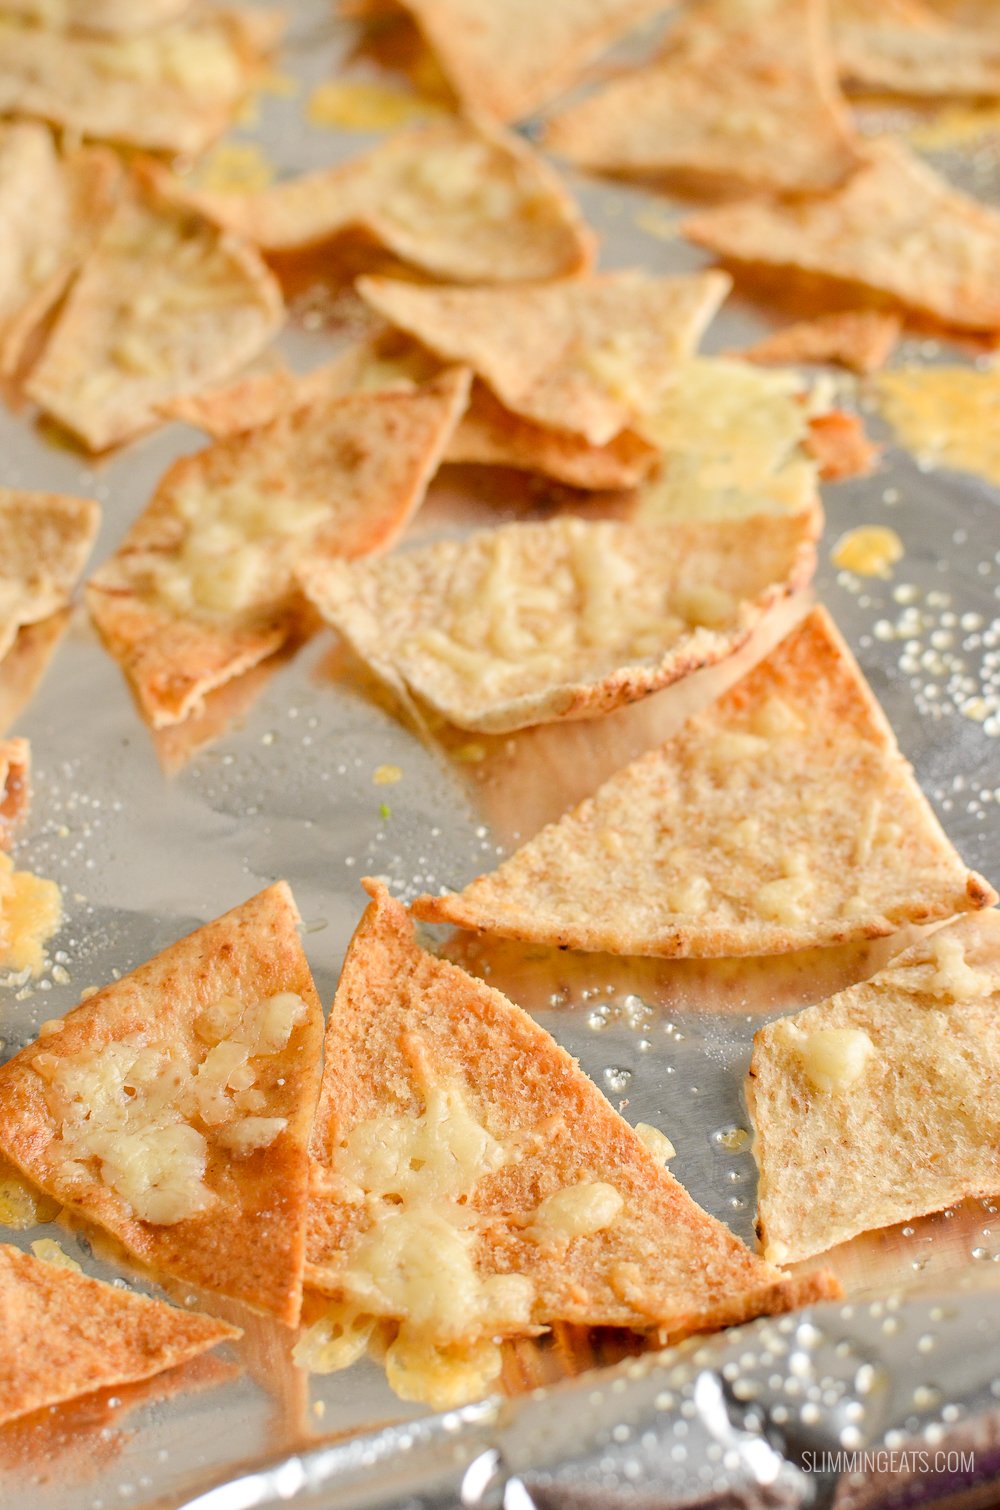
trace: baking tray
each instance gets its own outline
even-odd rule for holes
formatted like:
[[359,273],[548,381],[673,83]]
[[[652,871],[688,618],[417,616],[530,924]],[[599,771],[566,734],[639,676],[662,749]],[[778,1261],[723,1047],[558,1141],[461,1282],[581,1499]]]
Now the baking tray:
[[[323,1003],[331,1002],[345,948],[362,909],[361,875],[385,875],[401,896],[467,881],[737,676],[761,642],[728,665],[597,722],[554,726],[484,743],[483,760],[461,761],[410,733],[325,635],[215,697],[204,720],[153,740],[78,605],[38,691],[14,724],[34,745],[34,804],[17,859],[62,885],[66,916],[41,979],[0,988],[0,1056],[14,1054],[48,1018],[281,875],[290,880],[305,921],[305,944]],[[763,1323],[676,1352],[671,1406],[657,1365],[644,1358],[571,1386],[565,1403],[516,1408],[523,1391],[619,1361],[636,1344],[572,1331],[509,1347],[503,1385],[513,1399],[413,1425],[428,1412],[396,1399],[377,1364],[364,1360],[343,1374],[311,1378],[292,1367],[286,1331],[232,1308],[247,1334],[238,1346],[152,1383],[83,1401],[0,1437],[0,1503],[49,1510],[181,1505],[214,1484],[210,1510],[254,1504],[488,1504],[509,1491],[498,1443],[529,1497],[509,1504],[613,1502],[612,1488],[659,1481],[660,1504],[718,1439],[701,1379],[748,1378],[762,1347],[778,1397],[790,1378],[791,1337],[802,1356],[869,1345],[887,1290],[903,1295],[907,1326],[885,1333],[888,1375],[927,1389],[919,1424],[943,1430],[961,1398],[963,1419],[997,1387],[982,1354],[1000,1353],[1000,1220],[995,1202],[978,1202],[855,1241],[829,1257],[858,1309],[835,1307],[815,1336],[796,1320]],[[975,698],[995,698],[1000,680],[1000,537],[997,492],[970,476],[927,472],[890,445],[875,476],[824,490],[827,521],[816,587],[853,646],[931,800],[969,865],[995,876],[1000,823],[997,717],[969,717]],[[752,1242],[755,1178],[740,1090],[753,1030],[771,1015],[807,1004],[877,969],[891,949],[885,942],[765,961],[651,962],[569,954],[438,932],[426,936],[528,1009],[571,1052],[628,1119],[664,1126],[678,1150],[670,1168],[703,1207]],[[94,465],[5,412],[0,418],[4,484],[93,495],[105,511],[94,563],[113,550],[170,462],[201,444],[196,433],[176,425]],[[351,54],[357,38],[323,0],[297,0],[283,64],[296,85],[260,97],[257,119],[235,135],[260,142],[279,175],[318,167],[364,150],[365,136],[308,124],[306,100]],[[601,242],[601,264],[676,273],[701,265],[701,254],[662,231],[671,206],[641,189],[570,179]],[[411,529],[411,540],[572,505],[568,494],[512,475],[447,469]],[[352,304],[304,285],[279,346],[295,367],[312,366],[351,332]],[[830,545],[852,526],[885,523],[902,535],[906,554],[888,580],[855,578],[830,566]],[[686,1457],[647,1430],[646,1459],[630,1476],[612,1456],[644,1414],[709,1433]],[[95,1276],[122,1281],[123,1272],[92,1239],[59,1225],[1,1236],[18,1244],[52,1235]],[[734,295],[709,332],[708,351],[737,347],[768,327],[761,307]],[[759,1421],[706,1461],[720,1484],[761,1473]],[[914,1348],[928,1328],[951,1344],[948,1386]],[[379,765],[399,765],[403,779],[387,791],[372,782]],[[899,1402],[885,1407],[879,1431],[914,1419]],[[562,1472],[569,1487],[559,1500],[544,1497]],[[22,661],[48,649],[29,635]],[[157,1287],[130,1272],[127,1282],[151,1294]],[[170,1296],[192,1305],[200,1299],[173,1285]],[[0,711],[12,708],[9,666]]]

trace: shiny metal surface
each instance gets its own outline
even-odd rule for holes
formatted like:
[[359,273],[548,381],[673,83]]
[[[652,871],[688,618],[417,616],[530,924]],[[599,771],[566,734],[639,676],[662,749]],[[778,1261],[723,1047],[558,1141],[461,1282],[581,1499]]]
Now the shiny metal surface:
[[[656,738],[738,671],[747,659],[601,721],[486,741],[481,761],[456,761],[452,744],[422,744],[345,664],[328,634],[220,695],[197,727],[152,739],[78,605],[46,676],[14,726],[34,743],[35,807],[17,852],[19,862],[60,881],[67,914],[42,980],[0,988],[0,1053],[5,1058],[76,1002],[83,988],[104,983],[280,875],[289,878],[306,922],[305,943],[323,1002],[331,1001],[345,947],[362,908],[361,875],[385,874],[403,897],[440,884],[460,885]],[[761,1420],[780,1426],[797,1323],[768,1323],[682,1350],[670,1384],[645,1360],[571,1386],[568,1399],[473,1407],[457,1419],[341,1442],[426,1413],[393,1397],[377,1364],[363,1361],[341,1375],[309,1379],[292,1366],[283,1329],[232,1310],[248,1333],[238,1348],[152,1384],[57,1411],[43,1423],[0,1433],[0,1503],[46,1510],[110,1510],[110,1506],[390,1505],[608,1505],[633,1490],[632,1503],[694,1503],[720,1483],[769,1479],[770,1503],[806,1504],[818,1486],[782,1461],[789,1434],[764,1441]],[[927,791],[968,863],[997,879],[1000,788],[997,732],[963,712],[975,688],[996,688],[1000,626],[1000,515],[991,489],[972,478],[925,473],[891,447],[875,477],[825,490],[828,521],[817,588],[852,643]],[[578,956],[457,937],[444,947],[538,1016],[629,1118],[662,1125],[678,1149],[671,1167],[699,1203],[751,1240],[755,1175],[750,1150],[724,1135],[746,1125],[740,1090],[754,1028],[770,1014],[809,1003],[879,967],[887,944],[758,962],[654,962]],[[831,1311],[801,1354],[875,1361],[883,1371],[877,1431],[910,1430],[904,1391],[927,1386],[920,1426],[959,1400],[963,1420],[988,1403],[1000,1346],[1000,1224],[995,1203],[979,1202],[854,1242],[830,1257],[852,1298],[863,1302],[888,1290],[957,1296],[934,1322],[908,1317],[897,1342],[867,1310]],[[106,511],[94,562],[112,550],[171,460],[201,441],[176,425],[95,466],[41,438],[26,419],[0,415],[4,484],[91,494]],[[237,135],[260,140],[280,173],[315,167],[361,151],[366,138],[307,124],[306,99],[353,43],[323,0],[297,0],[286,63],[298,92],[263,96],[258,120]],[[665,203],[639,190],[579,180],[575,186],[602,240],[603,264],[679,272],[703,260],[693,248],[643,228]],[[439,479],[411,532],[415,538],[552,505],[535,484],[455,470]],[[597,1365],[614,1366],[630,1345],[564,1332],[511,1349],[504,1384],[512,1395]],[[907,547],[891,578],[859,580],[834,571],[828,550],[846,528],[889,522]],[[327,355],[336,336],[326,300],[306,289],[280,345],[303,369]],[[709,350],[738,346],[767,325],[750,301],[734,297],[710,333]],[[112,1279],[123,1269],[84,1237],[55,1226],[12,1236],[16,1243],[54,1235],[93,1274]],[[757,1378],[762,1351],[769,1356],[758,1421],[736,1406],[735,1378]],[[933,660],[930,635],[945,626],[962,667]],[[852,1425],[821,1399],[821,1442]],[[404,773],[391,789],[373,785],[373,770],[390,762]],[[942,1350],[921,1355],[914,1339],[934,1331]],[[0,680],[0,712],[11,707],[10,666]],[[688,1420],[700,1446],[676,1456]],[[634,1470],[622,1445],[641,1440]]]

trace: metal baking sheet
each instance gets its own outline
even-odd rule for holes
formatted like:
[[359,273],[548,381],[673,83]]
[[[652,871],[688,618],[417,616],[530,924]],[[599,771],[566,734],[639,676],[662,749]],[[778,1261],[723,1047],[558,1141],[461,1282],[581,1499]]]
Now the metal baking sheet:
[[[322,999],[331,1002],[346,945],[362,908],[361,875],[386,875],[399,895],[466,882],[734,677],[747,658],[598,722],[535,730],[483,743],[482,760],[466,761],[414,737],[356,674],[327,635],[215,697],[204,720],[153,740],[79,605],[40,686],[14,727],[31,738],[35,759],[34,807],[17,858],[63,887],[66,917],[42,979],[0,987],[0,1053],[6,1058],[80,998],[281,875],[291,882],[305,921],[305,944]],[[890,446],[876,476],[825,490],[828,519],[817,589],[848,636],[943,822],[969,864],[995,877],[1000,821],[999,717],[969,715],[978,697],[994,708],[1000,681],[1000,535],[995,492],[974,478],[927,472]],[[678,1149],[670,1168],[704,1207],[752,1242],[755,1182],[740,1091],[753,1031],[768,1015],[808,1003],[876,969],[888,953],[885,943],[761,962],[651,962],[573,955],[437,933],[436,942],[535,1014],[630,1119],[663,1126]],[[244,1342],[163,1380],[65,1407],[40,1423],[0,1434],[0,1503],[63,1510],[177,1504],[255,1464],[427,1413],[392,1396],[377,1364],[365,1360],[341,1375],[309,1378],[291,1366],[286,1331],[243,1312]],[[831,1257],[851,1297],[1000,1288],[1000,1220],[995,1202],[977,1202],[851,1243]],[[93,561],[112,551],[171,460],[201,444],[195,433],[175,425],[96,465],[41,437],[24,418],[0,415],[4,484],[89,494],[102,502],[105,518]],[[238,138],[259,141],[280,174],[317,167],[362,151],[366,138],[307,123],[309,90],[335,73],[356,41],[323,0],[297,0],[285,67],[296,89],[266,94]],[[658,229],[670,205],[640,190],[579,179],[572,182],[601,240],[602,264],[681,272],[701,264],[701,254]],[[569,505],[568,495],[508,476],[453,469],[435,482],[411,539]],[[510,1349],[504,1384],[509,1393],[615,1361],[627,1347],[569,1332]],[[350,304],[305,286],[280,347],[302,369],[325,357],[350,326]],[[829,565],[830,546],[849,527],[886,523],[902,536],[906,554],[888,580],[852,578]],[[1,1236],[19,1243],[53,1235],[95,1276],[121,1279],[123,1270],[84,1235],[56,1226]],[[766,329],[767,315],[735,296],[710,331],[708,350],[734,347]],[[270,1481],[269,1499],[217,1499],[218,1506],[309,1496],[291,1468]],[[372,783],[379,765],[398,764],[403,778],[389,789]],[[495,1418],[487,1406],[465,1414],[488,1440]],[[130,1273],[127,1282],[155,1294],[154,1283]],[[0,701],[12,696],[9,666]],[[198,1301],[175,1285],[173,1299]]]

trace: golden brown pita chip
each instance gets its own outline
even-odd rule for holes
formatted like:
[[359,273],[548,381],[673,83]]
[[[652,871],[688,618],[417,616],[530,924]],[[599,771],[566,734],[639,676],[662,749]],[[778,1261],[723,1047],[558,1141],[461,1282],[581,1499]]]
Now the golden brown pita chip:
[[174,945],[78,1006],[63,1021],[0,1068],[0,1148],[34,1183],[82,1216],[113,1233],[130,1253],[157,1271],[234,1298],[294,1326],[300,1309],[307,1187],[306,1149],[319,1081],[322,1013],[296,929],[299,917],[288,884],[279,883]]
[[0,849],[9,848],[13,832],[27,812],[30,799],[30,746],[25,738],[0,739]]
[[327,1029],[323,1089],[313,1135],[307,1283],[366,1315],[401,1323],[385,1362],[390,1382],[402,1394],[418,1398],[422,1376],[469,1368],[481,1389],[500,1364],[493,1338],[533,1332],[556,1321],[653,1330],[675,1337],[837,1294],[836,1282],[822,1272],[792,1279],[767,1266],[693,1201],[562,1049],[527,1014],[483,982],[418,948],[408,913],[379,883],[364,883],[373,899],[350,946]]
[[861,309],[821,315],[780,329],[734,354],[746,361],[763,365],[825,364],[834,363],[861,375],[868,375],[883,366],[900,338],[902,323],[897,314],[873,309]]
[[811,514],[769,519],[644,526],[563,516],[543,523],[515,524],[403,552],[376,563],[304,562],[299,577],[319,611],[381,679],[405,702],[415,699],[460,728],[496,733],[559,719],[589,717],[632,702],[736,651],[763,616],[813,575],[818,520]]
[[840,76],[851,84],[878,91],[914,96],[981,98],[1000,95],[1000,44],[989,45],[975,30],[948,24],[919,0],[880,0],[874,7],[866,0],[832,0],[835,48]]
[[496,128],[450,120],[390,137],[372,151],[348,163],[278,183],[253,195],[193,193],[193,202],[222,225],[239,233],[268,253],[292,252],[323,245],[350,231],[361,230],[400,259],[445,281],[487,284],[545,280],[578,273],[592,262],[594,239],[558,176],[525,142]]
[[709,0],[688,13],[668,34],[666,47],[655,61],[616,79],[550,120],[543,139],[549,149],[583,167],[630,175],[685,175],[783,192],[819,192],[839,185],[860,161],[849,114],[839,92],[825,25],[825,0],[762,0],[749,7],[744,0]]
[[50,617],[67,604],[89,554],[100,522],[100,508],[94,501],[67,496],[0,488],[0,539],[4,544],[0,558],[0,660],[11,650],[19,629]]
[[[532,423],[508,411],[478,380],[472,387],[467,408],[453,432],[442,459],[446,462],[500,466],[543,473],[571,486],[588,490],[633,488],[643,480],[656,462],[658,449],[631,431],[623,431],[605,446],[593,446],[581,437]],[[404,335],[391,331],[353,348],[331,363],[300,377],[287,370],[251,375],[226,388],[218,389],[173,402],[163,412],[218,437],[240,433],[319,395],[411,387],[442,371],[442,363]]]
[[861,285],[957,327],[988,331],[1000,327],[1000,285],[995,274],[1000,251],[1000,215],[955,189],[899,143],[884,140],[869,148],[869,162],[839,192],[820,198],[787,203],[754,200],[704,211],[683,222],[682,231],[690,240],[738,262],[797,268],[848,284]]
[[636,272],[618,272],[513,289],[426,288],[384,278],[359,278],[358,291],[385,319],[445,359],[468,364],[509,410],[541,425],[583,436],[591,444],[604,445],[654,407],[673,382],[678,361],[690,354],[731,286],[726,278],[712,273],[658,278]]
[[675,736],[611,778],[588,800],[527,843],[493,873],[481,877],[456,895],[419,898],[413,909],[416,916],[563,947],[644,956],[764,955],[890,934],[907,923],[923,923],[993,904],[997,896],[981,877],[967,870],[939,826],[857,665],[824,609],[817,608],[751,673]]
[[0,16],[0,114],[39,118],[83,137],[163,153],[200,153],[230,124],[261,69],[265,55],[276,43],[281,29],[274,13],[207,9],[188,21],[182,20],[141,35],[122,37],[85,37]]
[[102,149],[77,150],[60,157],[48,128],[29,122],[0,124],[0,222],[4,229],[0,250],[0,373],[14,373],[34,333],[56,302],[111,211],[119,171],[114,156]]
[[88,583],[86,601],[110,653],[120,662],[153,729],[176,723],[200,708],[204,696],[272,654],[300,628],[306,607],[292,575],[299,560],[357,556],[385,548],[399,535],[420,503],[467,397],[469,373],[454,369],[418,390],[316,400],[278,417],[266,426],[180,459],[166,473],[152,499],[119,548]]
[[140,6],[133,0],[0,0],[0,17],[14,17],[50,27],[107,36],[131,35],[155,29],[175,20],[192,7],[193,0],[144,0]]
[[747,1087],[759,1170],[759,1227],[766,1254],[775,1261],[796,1261],[867,1231],[951,1207],[964,1198],[1000,1193],[1000,913],[990,911],[954,922],[907,950],[876,976],[794,1016],[773,1023],[756,1034]]
[[126,440],[159,422],[158,405],[226,377],[256,356],[283,322],[283,303],[278,285],[252,246],[216,228],[194,211],[179,208],[158,194],[150,177],[144,177],[115,213],[74,283],[43,353],[25,385],[26,394],[96,453]]
[[41,1261],[7,1245],[0,1245],[0,1311],[4,1344],[0,1365],[0,1425],[35,1411],[112,1385],[126,1384],[151,1377],[239,1335],[239,1330],[202,1314],[188,1311],[103,1283],[68,1268]]
[[509,122],[529,115],[574,83],[588,62],[647,19],[668,7],[672,0],[548,0],[542,5],[529,0],[399,0],[399,5],[412,16],[432,50],[451,88],[469,113]]

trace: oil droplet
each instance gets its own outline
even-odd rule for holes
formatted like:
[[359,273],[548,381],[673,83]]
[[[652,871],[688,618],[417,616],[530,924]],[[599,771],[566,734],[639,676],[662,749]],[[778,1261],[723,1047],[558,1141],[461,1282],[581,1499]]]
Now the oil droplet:
[[374,785],[388,785],[397,783],[402,779],[403,773],[399,766],[392,764],[381,764],[374,770],[372,778]]
[[904,545],[895,530],[881,526],[869,525],[859,527],[842,535],[831,553],[831,560],[836,567],[864,576],[888,576],[892,566],[904,556]]
[[913,1393],[913,1404],[919,1410],[928,1410],[937,1406],[942,1399],[941,1391],[933,1386],[921,1385],[916,1388]]
[[735,1126],[727,1129],[722,1129],[713,1134],[713,1141],[728,1152],[733,1153],[741,1153],[749,1148],[751,1140],[750,1131],[740,1126]]
[[611,1066],[604,1069],[604,1079],[610,1090],[617,1092],[622,1092],[626,1090],[632,1078],[632,1072],[626,1068]]

